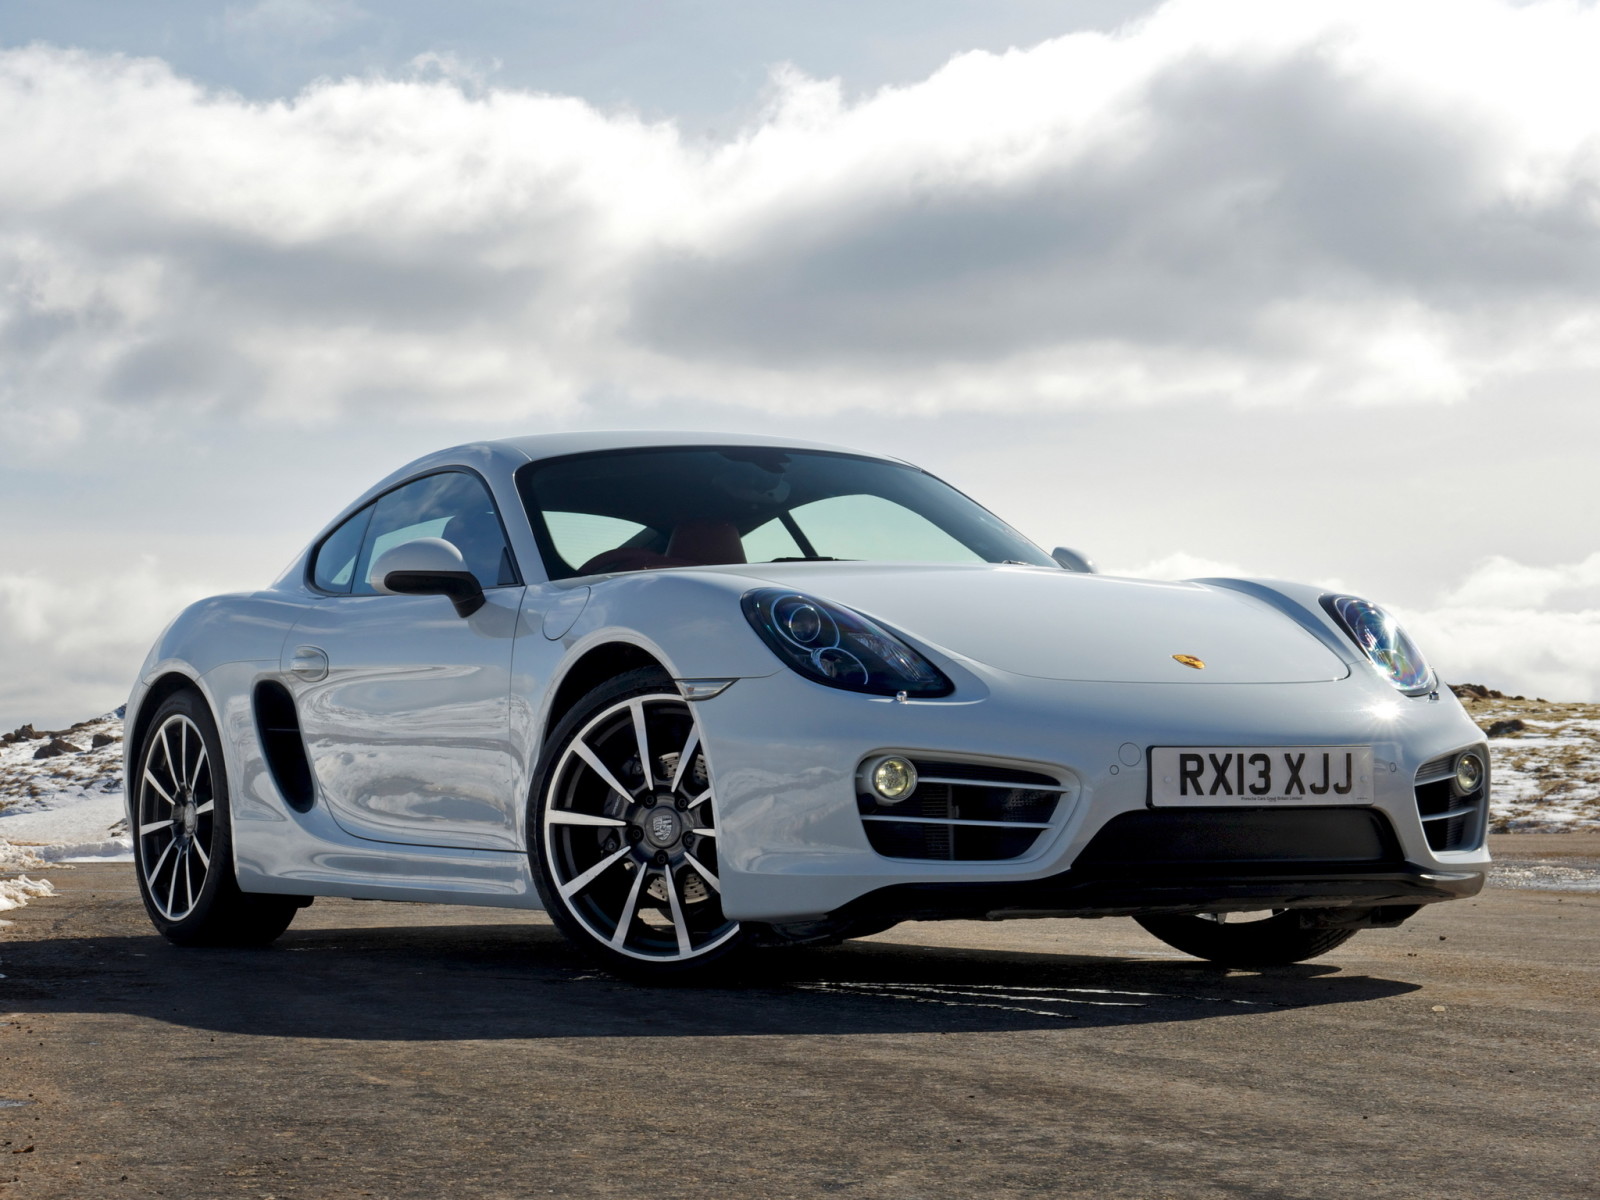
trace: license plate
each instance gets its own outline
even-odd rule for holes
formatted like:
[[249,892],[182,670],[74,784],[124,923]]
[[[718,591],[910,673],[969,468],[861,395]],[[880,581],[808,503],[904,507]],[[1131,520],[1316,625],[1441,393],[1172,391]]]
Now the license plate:
[[1150,750],[1151,805],[1155,806],[1287,806],[1373,803],[1374,791],[1371,747],[1365,746],[1323,747],[1186,747],[1155,747]]

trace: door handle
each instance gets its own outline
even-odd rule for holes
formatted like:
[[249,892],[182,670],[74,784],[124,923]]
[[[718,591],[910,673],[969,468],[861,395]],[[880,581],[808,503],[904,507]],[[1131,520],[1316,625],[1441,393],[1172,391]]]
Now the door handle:
[[295,647],[289,666],[290,673],[307,682],[315,682],[325,679],[329,672],[329,661],[327,653],[319,647],[307,645]]

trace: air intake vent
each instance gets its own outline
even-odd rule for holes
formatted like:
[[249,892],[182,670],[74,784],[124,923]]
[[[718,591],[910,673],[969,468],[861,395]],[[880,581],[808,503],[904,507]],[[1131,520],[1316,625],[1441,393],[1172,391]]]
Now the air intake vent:
[[969,763],[913,760],[918,776],[917,787],[908,797],[890,806],[866,790],[858,793],[858,806],[870,846],[880,854],[893,858],[956,861],[993,861],[1019,858],[1028,852],[1064,809],[1061,800],[1074,790],[1054,776],[1037,772]]
[[278,789],[292,808],[305,813],[312,807],[315,797],[313,781],[292,697],[283,684],[268,680],[258,683],[254,691],[254,705],[258,733],[269,770]]
[[[1476,789],[1462,794],[1455,781],[1456,760],[1464,750],[1430,760],[1419,767],[1415,781],[1415,797],[1428,845],[1434,852],[1475,850],[1481,845],[1485,834],[1490,780],[1486,766],[1482,780]],[[1486,746],[1469,747],[1487,765],[1489,759]]]

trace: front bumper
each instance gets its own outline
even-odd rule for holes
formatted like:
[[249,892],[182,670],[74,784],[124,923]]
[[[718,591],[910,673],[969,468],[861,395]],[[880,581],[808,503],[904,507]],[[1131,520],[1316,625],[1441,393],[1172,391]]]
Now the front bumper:
[[1482,870],[1445,870],[1406,861],[1389,820],[1377,810],[1365,808],[1144,810],[1125,813],[1108,822],[1080,853],[1069,870],[1040,879],[1013,882],[897,884],[868,893],[833,915],[849,923],[876,925],[911,919],[993,919],[1013,917],[1092,917],[1279,909],[1405,909],[1406,916],[1419,905],[1474,895],[1483,887]]
[[[875,909],[884,916],[1125,915],[1134,913],[1418,905],[1477,893],[1488,867],[1486,850],[1434,853],[1419,818],[1414,779],[1423,762],[1481,740],[1481,734],[1450,696],[1394,703],[1392,688],[1360,676],[1325,684],[1215,686],[1079,684],[985,673],[981,684],[946,700],[902,703],[826,689],[783,671],[769,677],[740,680],[720,696],[695,705],[717,789],[718,851],[724,910],[734,919],[782,924]],[[880,753],[920,754],[1047,769],[1074,784],[1074,794],[1030,852],[1007,861],[916,861],[877,854],[867,842],[856,800],[856,772],[863,760]],[[1380,767],[1374,804],[1341,808],[1186,810],[1189,815],[1149,807],[1146,747],[1153,745],[1301,745],[1371,744]]]

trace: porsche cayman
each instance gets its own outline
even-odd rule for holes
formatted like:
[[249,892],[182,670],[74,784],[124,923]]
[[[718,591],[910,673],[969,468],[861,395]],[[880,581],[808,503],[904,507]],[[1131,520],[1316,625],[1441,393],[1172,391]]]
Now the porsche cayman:
[[127,795],[139,886],[154,926],[179,944],[267,944],[317,895],[538,909],[605,966],[649,977],[731,967],[749,947],[833,942],[920,919],[1130,916],[1176,949],[1226,964],[1294,963],[1483,886],[1489,777],[1484,738],[1391,615],[1365,598],[1252,578],[1162,582],[1100,575],[1074,551],[1047,553],[950,485],[895,458],[757,437],[606,433],[539,436],[460,446],[412,462],[350,503],[270,587],[201,601],[181,613],[153,646],[127,705]]

